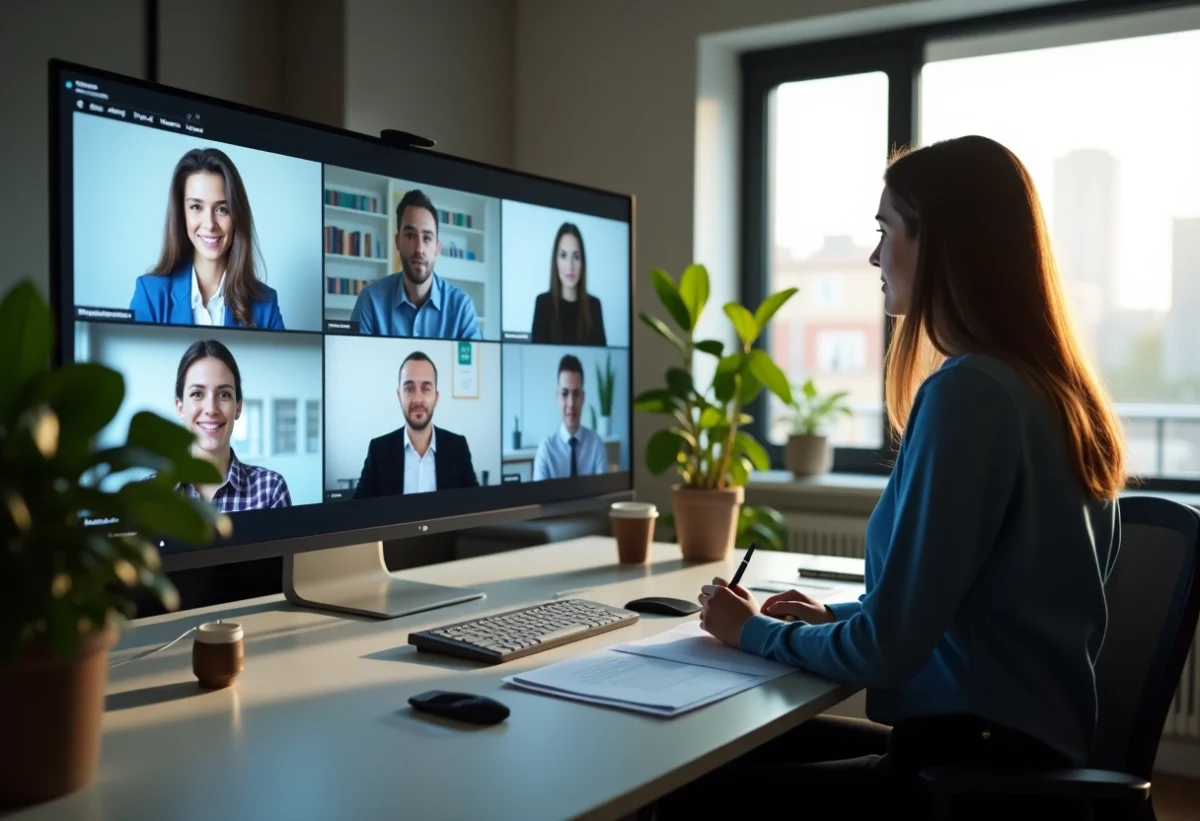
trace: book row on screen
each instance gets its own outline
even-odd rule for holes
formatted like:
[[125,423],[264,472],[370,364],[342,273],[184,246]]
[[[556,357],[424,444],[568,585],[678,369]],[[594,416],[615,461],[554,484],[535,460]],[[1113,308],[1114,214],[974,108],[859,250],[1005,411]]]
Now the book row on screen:
[[[121,372],[126,382],[126,402],[100,437],[102,447],[122,443],[133,415],[148,410],[186,426],[196,436],[195,455],[215,461],[227,480],[217,487],[179,489],[206,499],[226,512],[590,475],[629,469],[631,364],[629,348],[308,334],[259,334],[237,329],[79,321],[75,326],[74,361],[98,362]],[[149,474],[129,472],[110,479],[111,483],[145,480]]]
[[[630,341],[630,225],[621,221],[373,174],[251,148],[79,114],[74,119],[72,200],[73,302],[76,320],[181,326],[196,325],[377,336],[524,342],[624,348]],[[122,214],[119,239],[106,215]]]

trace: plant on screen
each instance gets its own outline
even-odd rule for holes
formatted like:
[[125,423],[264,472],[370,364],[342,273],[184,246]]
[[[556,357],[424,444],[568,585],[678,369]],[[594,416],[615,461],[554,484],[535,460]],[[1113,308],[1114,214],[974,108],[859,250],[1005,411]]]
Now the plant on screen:
[[[774,314],[798,291],[792,287],[768,296],[753,313],[737,302],[729,302],[722,308],[732,324],[740,344],[728,353],[720,340],[696,340],[694,334],[709,297],[709,278],[705,266],[694,264],[686,268],[678,282],[658,268],[650,272],[651,283],[678,332],[662,320],[640,311],[640,319],[677,349],[681,363],[666,370],[664,387],[644,392],[634,400],[637,410],[671,416],[675,423],[651,436],[646,453],[646,466],[654,476],[674,468],[686,488],[718,490],[745,485],[752,471],[769,469],[770,463],[766,450],[751,434],[739,428],[753,420],[742,409],[754,401],[765,388],[789,405],[794,401],[787,377],[764,350],[753,347]],[[755,534],[774,548],[782,545],[782,521],[777,512],[766,508],[743,507],[738,533]],[[693,382],[693,362],[697,351],[718,359],[711,386],[702,391]]]
[[616,375],[611,362],[611,352],[606,357],[605,369],[602,371],[598,363],[596,367],[597,380],[601,417],[612,417],[613,399]]
[[[207,504],[176,493],[176,483],[217,483],[222,479],[212,463],[190,456],[193,435],[180,425],[144,411],[133,416],[125,444],[97,450],[94,439],[116,415],[126,393],[122,375],[96,363],[75,363],[58,369],[50,366],[54,329],[50,311],[33,284],[25,281],[11,289],[0,307],[0,431],[0,663],[13,663],[27,647],[45,643],[63,660],[73,657],[84,633],[105,630],[110,623],[132,615],[134,594],[139,587],[152,590],[169,610],[177,608],[178,594],[159,568],[159,553],[145,535],[102,536],[100,528],[84,526],[86,517],[116,520],[123,530],[200,545],[212,539],[214,529],[227,535],[230,522]],[[100,480],[138,467],[156,472],[155,478],[127,483],[117,491],[101,490]]]

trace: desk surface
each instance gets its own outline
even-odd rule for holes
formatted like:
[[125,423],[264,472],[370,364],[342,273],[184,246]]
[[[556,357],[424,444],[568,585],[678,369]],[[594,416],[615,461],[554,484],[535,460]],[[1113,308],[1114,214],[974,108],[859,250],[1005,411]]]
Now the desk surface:
[[[276,596],[144,620],[114,650],[114,660],[170,640],[192,625],[221,618],[242,622],[246,632],[246,669],[232,688],[200,691],[190,669],[191,637],[163,652],[110,671],[100,771],[94,784],[81,792],[13,815],[23,821],[177,819],[422,819],[608,819],[620,817],[846,699],[854,690],[802,672],[789,675],[681,717],[665,719],[518,690],[500,682],[510,673],[668,630],[683,620],[644,614],[636,625],[493,667],[415,651],[406,643],[408,632],[553,598],[575,596],[618,605],[647,594],[690,598],[714,575],[730,576],[741,554],[726,563],[684,564],[676,545],[656,544],[647,567],[618,565],[612,539],[593,537],[405,571],[407,579],[483,588],[486,599],[386,622],[298,609]],[[495,727],[470,728],[410,713],[407,697],[433,688],[463,690],[494,696],[512,708],[509,720]],[[796,556],[757,551],[745,581],[795,579]],[[828,600],[852,598],[861,591],[850,585]]]

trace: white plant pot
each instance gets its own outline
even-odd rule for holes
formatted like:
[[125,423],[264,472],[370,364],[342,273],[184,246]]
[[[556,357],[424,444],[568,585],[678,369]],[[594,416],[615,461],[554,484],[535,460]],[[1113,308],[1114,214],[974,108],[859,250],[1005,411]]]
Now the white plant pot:
[[610,437],[612,434],[612,420],[610,416],[602,416],[599,421],[600,425],[600,429],[599,432],[602,437]]

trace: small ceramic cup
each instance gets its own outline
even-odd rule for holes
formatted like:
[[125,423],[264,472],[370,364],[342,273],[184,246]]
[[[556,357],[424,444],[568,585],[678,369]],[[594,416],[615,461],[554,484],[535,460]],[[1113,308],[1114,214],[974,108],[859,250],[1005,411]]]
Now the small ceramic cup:
[[611,505],[610,514],[613,534],[617,543],[619,562],[625,564],[645,564],[648,560],[658,513],[655,504],[639,502],[616,502]]
[[244,635],[242,626],[237,622],[222,622],[200,624],[195,634],[192,653],[193,669],[201,687],[215,689],[230,686],[244,668]]

